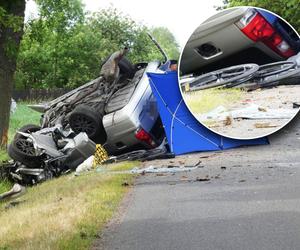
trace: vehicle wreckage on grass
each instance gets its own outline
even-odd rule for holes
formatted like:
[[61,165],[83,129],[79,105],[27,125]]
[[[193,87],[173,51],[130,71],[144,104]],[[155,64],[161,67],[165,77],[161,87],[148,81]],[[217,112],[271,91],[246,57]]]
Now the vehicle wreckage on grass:
[[[164,62],[154,61],[146,63],[131,64],[123,55],[122,51],[113,53],[102,65],[102,69],[110,64],[116,74],[114,79],[108,79],[102,71],[100,77],[45,104],[28,105],[33,109],[42,113],[40,126],[30,124],[23,127],[18,131],[8,149],[9,155],[15,162],[9,165],[9,175],[14,181],[24,184],[34,184],[62,174],[74,169],[81,163],[95,152],[96,143],[101,144],[110,155],[118,155],[138,149],[139,154],[148,149],[152,149],[158,146],[163,147],[164,132],[147,75],[148,72],[161,72],[169,70],[172,63],[154,39],[149,35],[164,57]],[[164,147],[160,152],[166,152]]]

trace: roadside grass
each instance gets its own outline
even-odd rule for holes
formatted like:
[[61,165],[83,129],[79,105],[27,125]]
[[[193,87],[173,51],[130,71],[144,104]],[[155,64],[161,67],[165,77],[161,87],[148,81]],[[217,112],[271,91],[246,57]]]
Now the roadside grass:
[[[112,216],[123,196],[128,189],[127,183],[132,184],[134,177],[132,174],[115,174],[91,172],[77,177],[70,175],[60,177],[27,189],[27,193],[17,199],[24,201],[17,206],[8,209],[4,209],[8,202],[4,202],[0,203],[0,219],[1,223],[0,232],[0,249],[87,249],[89,248],[99,232]],[[137,165],[137,161],[125,163],[113,164],[105,166],[108,170],[127,170],[132,168]]]
[[[26,103],[18,103],[17,106],[15,113],[11,115],[10,124],[8,135],[8,141],[11,142],[17,130],[21,127],[27,124],[39,124],[39,120],[41,114],[37,112],[32,110],[26,106]],[[4,192],[11,188],[11,184],[7,181],[3,180],[0,179],[0,193]],[[6,151],[4,150],[0,150],[0,167],[2,162],[9,160],[9,156],[8,156]]]
[[[7,191],[12,187],[12,183],[11,183],[7,180],[0,180],[0,194]],[[0,248],[1,250],[1,246]]]
[[225,108],[229,106],[231,104],[242,99],[243,95],[243,90],[239,89],[232,88],[228,89],[213,88],[211,89],[207,89],[199,91],[191,92],[187,92],[183,95],[185,95],[185,102],[186,100],[188,106],[193,113],[197,114],[201,114],[206,113],[221,105],[225,107]]

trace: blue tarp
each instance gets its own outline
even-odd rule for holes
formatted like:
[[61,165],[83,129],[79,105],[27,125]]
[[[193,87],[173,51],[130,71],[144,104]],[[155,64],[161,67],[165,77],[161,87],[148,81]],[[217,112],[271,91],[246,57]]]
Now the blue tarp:
[[227,138],[214,133],[205,127],[200,123],[197,120],[190,112],[182,98],[178,83],[177,72],[168,72],[164,74],[148,73],[152,90],[157,102],[158,108],[164,127],[170,150],[176,155],[192,152],[201,151],[219,150],[237,147],[247,145],[253,145],[268,144],[268,140],[266,137],[252,140],[240,140]]

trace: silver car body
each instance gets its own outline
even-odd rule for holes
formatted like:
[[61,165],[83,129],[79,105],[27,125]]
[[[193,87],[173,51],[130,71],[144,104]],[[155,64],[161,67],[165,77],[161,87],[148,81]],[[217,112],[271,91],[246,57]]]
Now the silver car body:
[[149,63],[145,69],[142,77],[138,83],[128,103],[121,109],[105,115],[103,118],[103,123],[107,136],[107,140],[104,146],[109,153],[117,153],[123,151],[141,143],[135,136],[136,131],[141,128],[148,132],[151,130],[158,118],[158,112],[156,108],[156,104],[149,82],[147,75],[148,72],[159,72],[160,61],[154,61]]

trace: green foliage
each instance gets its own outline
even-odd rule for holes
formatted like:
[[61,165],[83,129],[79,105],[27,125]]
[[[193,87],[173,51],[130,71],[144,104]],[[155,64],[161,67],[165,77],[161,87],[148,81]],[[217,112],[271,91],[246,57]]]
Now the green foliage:
[[[160,53],[149,38],[147,34],[149,30],[146,26],[140,25],[127,16],[113,8],[105,9],[93,14],[87,13],[83,14],[81,0],[65,0],[61,1],[37,0],[41,14],[39,18],[28,22],[25,27],[25,32],[21,46],[18,62],[18,69],[16,75],[16,88],[41,88],[64,87],[75,87],[95,78],[99,75],[101,63],[113,52],[125,46],[130,46],[129,58],[133,63],[157,59],[163,59]],[[179,54],[178,46],[172,34],[165,28],[154,28],[150,30],[166,50],[170,57],[177,59]]]
[[[0,26],[1,32],[3,32],[3,28],[12,30],[14,33],[22,31],[24,19],[23,17],[11,14],[9,14],[5,8],[1,6],[0,7]],[[12,60],[16,60],[16,58],[18,51],[19,45],[17,41],[13,38],[10,36],[4,35],[5,39],[3,40],[5,41],[4,45],[4,49],[6,56]]]
[[1,26],[13,29],[14,32],[18,32],[22,29],[23,25],[23,18],[19,16],[11,15],[13,14],[8,14],[7,12],[4,8],[0,6],[0,24]]
[[224,3],[225,7],[244,6],[251,6],[264,8],[277,14],[283,18],[288,22],[299,32],[300,30],[300,13],[299,9],[300,5],[300,1],[298,0],[245,0],[225,0]]
[[177,60],[179,59],[180,52],[179,54],[179,46],[173,34],[165,27],[155,27],[150,30],[152,35],[153,35],[160,45],[164,48],[166,53],[170,59],[174,59]]

